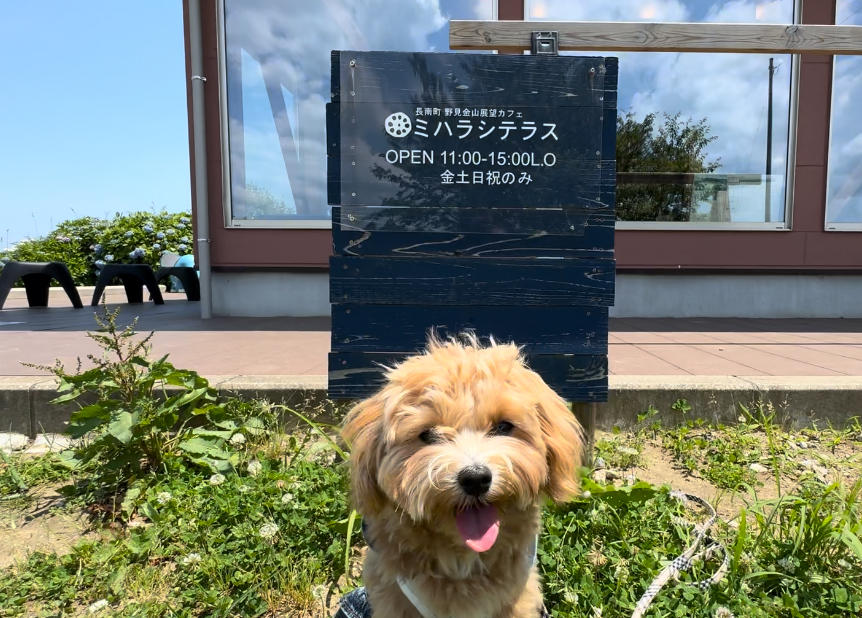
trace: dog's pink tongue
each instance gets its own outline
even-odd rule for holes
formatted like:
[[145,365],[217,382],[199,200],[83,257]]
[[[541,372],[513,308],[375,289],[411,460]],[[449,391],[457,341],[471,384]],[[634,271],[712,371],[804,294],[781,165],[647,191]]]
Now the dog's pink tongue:
[[469,548],[477,552],[484,552],[490,549],[497,539],[500,525],[496,506],[491,505],[475,507],[459,512],[456,517],[456,523],[459,531],[464,541]]

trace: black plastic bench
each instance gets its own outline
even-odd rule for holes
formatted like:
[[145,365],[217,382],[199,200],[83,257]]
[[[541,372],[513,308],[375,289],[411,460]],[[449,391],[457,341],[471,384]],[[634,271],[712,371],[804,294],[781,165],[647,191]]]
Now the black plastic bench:
[[158,305],[165,304],[154,272],[148,264],[106,264],[101,271],[95,288],[91,306],[99,305],[105,289],[114,278],[119,278],[124,286],[128,303],[143,303],[143,287],[146,286],[154,303]]
[[63,288],[75,308],[83,308],[82,302],[69,270],[63,262],[36,263],[32,262],[8,262],[0,272],[0,308],[1,310],[14,284],[21,278],[24,282],[29,307],[48,307],[50,286],[52,279],[57,280]]
[[172,266],[170,267],[161,267],[156,273],[155,278],[157,282],[161,281],[166,278],[173,276],[180,280],[185,291],[188,301],[200,301],[200,287],[198,275],[196,269],[192,267],[180,267]]

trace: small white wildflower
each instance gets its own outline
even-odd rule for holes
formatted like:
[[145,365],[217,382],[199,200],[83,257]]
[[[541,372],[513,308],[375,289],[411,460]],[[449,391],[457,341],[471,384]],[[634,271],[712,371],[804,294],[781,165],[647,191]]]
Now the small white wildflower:
[[283,505],[286,505],[293,501],[294,497],[293,494],[287,493],[282,496],[281,501]]
[[248,464],[247,469],[248,473],[252,476],[257,476],[261,472],[262,468],[262,464],[258,461],[253,461]]
[[575,592],[566,589],[563,595],[564,599],[569,603],[573,605],[577,604],[579,600],[579,595]]
[[593,607],[593,618],[601,618],[602,616],[602,608],[600,607]]
[[240,433],[236,433],[230,437],[230,442],[233,444],[240,445],[245,443],[246,441],[244,434]]
[[780,568],[791,575],[795,573],[796,566],[791,559],[787,558],[783,558],[779,560],[778,559],[777,563]]
[[584,491],[583,493],[583,497],[589,499],[591,496],[591,492],[589,491]]
[[716,609],[715,618],[735,618],[734,615],[728,608],[722,606]]
[[249,486],[245,485],[241,485],[237,490],[241,493],[246,493],[250,492],[252,488]]
[[108,601],[105,599],[100,599],[89,606],[88,610],[90,614],[94,614],[98,612],[108,606]]
[[218,473],[211,476],[209,480],[209,483],[214,486],[220,485],[225,481],[225,477],[221,474]]
[[193,565],[201,562],[202,558],[200,554],[196,553],[191,553],[182,559],[183,564],[188,565]]
[[683,517],[673,516],[671,518],[671,522],[676,525],[681,526],[689,526],[689,522]]
[[156,498],[158,503],[163,505],[169,503],[172,497],[169,492],[164,491],[157,494]]
[[267,539],[271,539],[278,533],[279,527],[274,523],[270,522],[260,526],[259,533],[262,538]]
[[325,601],[327,594],[327,590],[325,586],[321,585],[317,585],[312,588],[311,592],[313,597],[321,602]]

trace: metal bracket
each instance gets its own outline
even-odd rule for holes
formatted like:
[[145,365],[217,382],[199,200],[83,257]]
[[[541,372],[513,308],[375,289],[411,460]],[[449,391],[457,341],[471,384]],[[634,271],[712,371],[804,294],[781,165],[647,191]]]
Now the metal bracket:
[[191,80],[199,80],[203,82],[207,82],[206,77],[201,76],[197,75],[193,75],[191,78]]
[[531,35],[531,51],[532,55],[551,55],[555,56],[559,55],[559,42],[558,44],[559,35],[558,31],[534,31]]

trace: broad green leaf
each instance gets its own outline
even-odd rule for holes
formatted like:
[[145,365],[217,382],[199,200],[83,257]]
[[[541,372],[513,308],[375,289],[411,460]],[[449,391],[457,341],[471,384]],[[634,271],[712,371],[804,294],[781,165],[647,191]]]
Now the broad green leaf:
[[121,411],[115,415],[108,427],[108,432],[123,444],[128,444],[132,439],[133,435],[132,430],[137,420],[137,413],[134,414],[126,411]]
[[212,430],[198,427],[194,429],[192,433],[197,436],[212,437],[220,438],[228,441],[234,432],[225,430]]
[[88,417],[90,418],[85,418],[80,421],[75,421],[71,422],[66,431],[67,435],[74,439],[80,438],[86,435],[104,423],[103,419],[96,417]]
[[848,524],[846,524],[841,534],[841,539],[855,555],[857,559],[862,560],[862,543],[856,534],[851,531]]
[[200,437],[194,437],[180,443],[180,448],[187,452],[195,454],[206,454],[218,444],[218,439],[207,439]]

